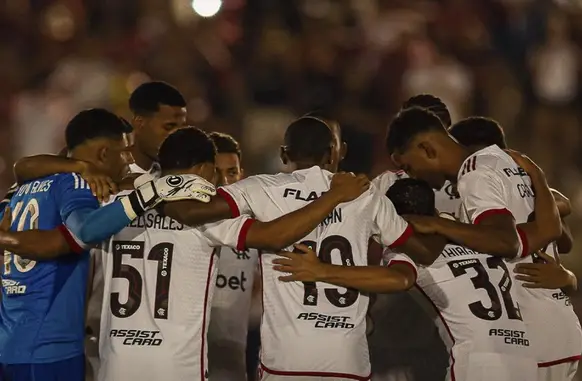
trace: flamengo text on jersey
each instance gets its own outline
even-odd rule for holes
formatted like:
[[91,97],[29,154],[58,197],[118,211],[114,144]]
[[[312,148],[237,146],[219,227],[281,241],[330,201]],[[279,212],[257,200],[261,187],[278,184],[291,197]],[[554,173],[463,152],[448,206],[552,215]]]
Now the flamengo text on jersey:
[[313,312],[311,313],[300,313],[297,318],[298,320],[315,321],[314,328],[340,328],[351,329],[355,327],[354,323],[349,323],[350,317],[342,316],[326,315]]
[[528,347],[529,345],[529,340],[525,338],[525,332],[520,330],[502,329],[489,329],[489,336],[503,337],[506,344],[517,345]]
[[110,337],[124,338],[123,341],[123,345],[132,346],[160,346],[164,340],[156,336],[160,333],[160,331],[140,330],[112,329],[110,332]]
[[164,230],[176,230],[180,231],[184,229],[184,225],[168,217],[164,217],[158,214],[154,213],[146,213],[145,215],[141,216],[134,220],[129,224],[130,227],[139,228],[146,228]]
[[[311,191],[307,197],[303,197],[300,190],[289,188],[284,189],[283,197],[285,198],[292,197],[297,200],[306,201],[311,201],[316,200],[319,196],[316,191]],[[343,218],[341,208],[336,208],[321,222],[319,226],[328,226],[335,223],[341,223]]]

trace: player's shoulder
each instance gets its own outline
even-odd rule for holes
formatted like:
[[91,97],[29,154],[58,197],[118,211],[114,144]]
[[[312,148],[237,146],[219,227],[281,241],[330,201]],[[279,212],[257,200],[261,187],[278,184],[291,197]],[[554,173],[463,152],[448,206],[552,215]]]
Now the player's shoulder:
[[372,180],[371,183],[377,187],[381,192],[385,193],[396,181],[400,179],[407,178],[407,174],[403,171],[399,170],[400,171],[391,171],[389,170],[382,173]]
[[[485,174],[498,171],[514,163],[510,156],[496,145],[491,145],[475,152],[464,161],[459,171],[458,177],[460,182],[462,178],[480,174]],[[466,175],[473,174],[470,176]]]
[[52,175],[45,178],[44,179],[53,181],[60,186],[75,189],[90,189],[89,184],[77,173],[58,173]]

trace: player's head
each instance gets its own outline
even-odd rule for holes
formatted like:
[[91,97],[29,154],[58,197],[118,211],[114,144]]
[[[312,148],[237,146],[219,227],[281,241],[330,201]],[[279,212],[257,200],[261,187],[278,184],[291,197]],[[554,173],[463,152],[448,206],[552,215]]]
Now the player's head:
[[291,123],[287,128],[284,139],[284,146],[281,147],[281,158],[284,164],[288,164],[292,163],[299,168],[305,168],[316,165],[326,169],[332,172],[336,172],[340,162],[343,158],[342,151],[343,144],[338,144],[337,135],[340,132],[337,130],[335,137],[331,126],[323,119],[312,116],[304,116]]
[[334,168],[330,169],[330,171],[335,172],[338,170],[339,163],[344,159],[347,153],[347,143],[343,141],[342,136],[342,132],[340,123],[329,115],[320,111],[313,111],[303,116],[304,117],[310,117],[319,119],[327,124],[331,131],[332,132],[334,147],[338,147],[331,154],[335,156],[332,160],[338,165]]
[[241,167],[241,151],[239,143],[230,135],[217,132],[213,132],[209,134],[216,147],[217,151],[215,163],[216,163],[217,183],[219,185],[227,185],[239,181],[243,176],[243,170]]
[[147,82],[135,89],[131,95],[129,101],[129,107],[133,114],[133,123],[135,131],[135,139],[136,147],[145,155],[153,160],[157,160],[157,154],[160,147],[165,138],[175,130],[186,126],[186,101],[180,92],[172,86],[164,82]]
[[428,182],[434,189],[440,189],[447,178],[456,176],[459,167],[452,169],[456,161],[453,156],[460,146],[450,137],[438,116],[432,112],[418,107],[412,107],[399,112],[390,124],[386,140],[386,147],[389,153],[400,168],[407,172],[411,177],[421,179]]
[[128,172],[128,166],[133,160],[128,142],[128,134],[132,132],[132,127],[127,121],[104,109],[95,108],[82,111],[72,118],[66,127],[65,135],[68,152],[75,158],[89,162],[117,181],[121,180]]
[[211,138],[203,130],[193,127],[188,127],[177,130],[169,135],[164,141],[161,146],[158,154],[160,166],[163,174],[195,174],[211,182],[215,182],[215,164],[216,148]]
[[410,98],[402,104],[402,109],[405,109],[413,107],[419,107],[431,111],[438,116],[444,126],[447,128],[451,125],[451,116],[447,107],[444,103],[440,98],[430,94],[420,94],[414,96]]
[[460,143],[466,146],[470,146],[478,148],[483,148],[494,144],[503,149],[507,148],[504,131],[500,125],[495,121],[489,118],[476,116],[473,116],[459,121],[449,128],[449,134],[455,138]]
[[431,216],[436,214],[435,203],[435,195],[430,185],[424,181],[410,178],[397,180],[388,190],[385,195],[390,199],[399,215],[413,214],[416,215],[427,215]]

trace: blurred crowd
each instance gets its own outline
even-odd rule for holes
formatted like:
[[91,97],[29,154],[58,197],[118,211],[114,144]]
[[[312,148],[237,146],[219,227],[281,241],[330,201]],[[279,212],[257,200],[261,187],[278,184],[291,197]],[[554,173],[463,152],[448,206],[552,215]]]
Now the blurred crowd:
[[[279,171],[278,148],[287,121],[314,109],[341,120],[350,149],[344,169],[377,174],[383,170],[383,141],[386,125],[403,100],[414,94],[426,92],[439,96],[449,106],[454,120],[473,114],[487,115],[499,121],[505,129],[511,146],[529,153],[545,170],[552,184],[571,197],[577,210],[582,211],[582,158],[579,154],[581,95],[582,0],[223,0],[218,14],[204,19],[194,11],[193,0],[6,0],[0,3],[0,188],[6,188],[13,181],[9,164],[22,155],[59,151],[63,145],[62,132],[66,122],[75,112],[88,107],[108,107],[126,116],[128,95],[137,85],[151,78],[172,83],[187,97],[190,122],[202,128],[230,133],[241,140],[247,173]],[[573,257],[564,261],[575,269],[582,270],[582,261]],[[582,221],[582,212],[573,217]]]

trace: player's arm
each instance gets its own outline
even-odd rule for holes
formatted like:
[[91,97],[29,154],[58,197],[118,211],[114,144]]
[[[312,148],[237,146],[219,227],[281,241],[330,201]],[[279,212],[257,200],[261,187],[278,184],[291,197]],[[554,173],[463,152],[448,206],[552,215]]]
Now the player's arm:
[[[477,251],[508,258],[513,258],[520,253],[522,245],[520,239],[524,240],[525,236],[520,237],[514,218],[507,206],[503,181],[495,171],[478,168],[460,178],[458,185],[458,190],[463,204],[472,224],[463,223],[439,217],[417,216],[406,216],[418,232],[440,234],[452,241]],[[525,241],[522,247],[527,247]]]
[[105,201],[113,194],[118,193],[118,187],[109,176],[105,175],[98,170],[91,163],[62,156],[45,154],[27,157],[21,159],[16,162],[13,169],[17,183],[21,184],[27,181],[43,177],[49,176],[56,173],[78,173],[87,183],[99,201]]
[[257,186],[255,178],[250,177],[233,184],[217,189],[217,196],[212,198],[210,202],[205,204],[189,201],[182,201],[165,204],[161,206],[163,214],[187,226],[197,226],[230,218],[236,218],[242,215],[254,215],[249,202],[248,192],[261,191],[261,188]]
[[565,222],[563,218],[561,221],[562,225],[562,233],[560,237],[556,241],[557,246],[559,254],[565,254],[571,252],[573,245],[573,237],[569,226],[566,221]]
[[[360,291],[374,293],[388,293],[408,290],[413,286],[416,280],[416,267],[410,259],[402,260],[396,258],[390,261],[387,266],[347,266],[322,263],[314,251],[307,246],[298,244],[296,248],[299,253],[283,252],[279,253],[280,257],[273,260],[275,270],[291,274],[278,277],[282,281],[323,282],[333,284],[341,287],[352,288]],[[403,254],[398,256],[405,257]]]

